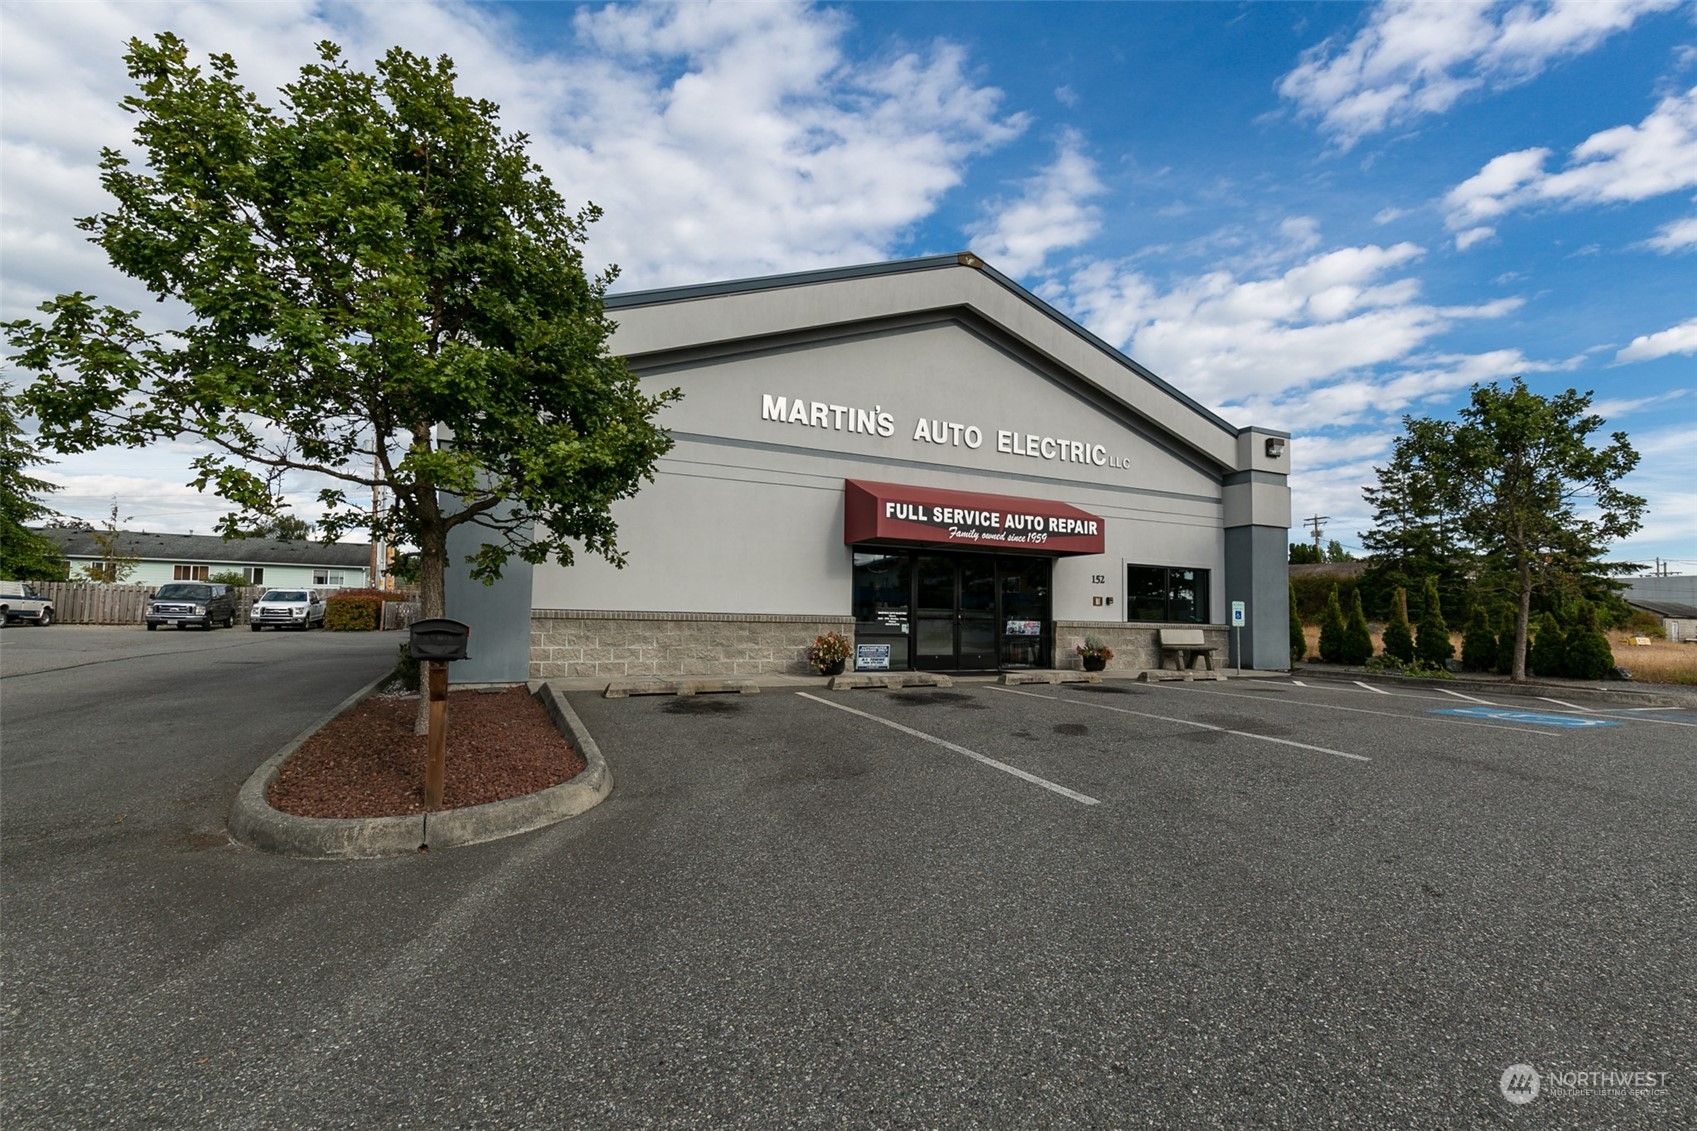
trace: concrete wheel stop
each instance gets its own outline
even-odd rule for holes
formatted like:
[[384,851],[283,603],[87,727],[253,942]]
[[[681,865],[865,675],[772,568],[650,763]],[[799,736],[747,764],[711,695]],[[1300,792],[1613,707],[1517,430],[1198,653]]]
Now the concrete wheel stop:
[[949,676],[935,673],[907,672],[866,672],[831,677],[826,689],[837,691],[860,689],[890,689],[916,687],[934,687],[945,688],[953,686],[953,681]]
[[704,679],[680,680],[644,679],[610,682],[604,692],[604,698],[620,698],[645,695],[663,695],[692,696],[700,694],[734,693],[747,695],[761,692],[758,683],[748,680]]
[[1042,684],[1053,685],[1078,683],[1087,684],[1097,684],[1102,682],[1102,674],[1077,670],[1025,670],[1003,672],[998,681],[1002,685]]

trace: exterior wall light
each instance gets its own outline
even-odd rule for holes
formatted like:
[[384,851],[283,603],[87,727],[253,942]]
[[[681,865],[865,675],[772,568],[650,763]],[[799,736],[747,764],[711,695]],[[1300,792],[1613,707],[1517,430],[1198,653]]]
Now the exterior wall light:
[[1286,446],[1286,441],[1281,438],[1268,438],[1265,443],[1265,450],[1267,457],[1275,459],[1280,458],[1284,453]]

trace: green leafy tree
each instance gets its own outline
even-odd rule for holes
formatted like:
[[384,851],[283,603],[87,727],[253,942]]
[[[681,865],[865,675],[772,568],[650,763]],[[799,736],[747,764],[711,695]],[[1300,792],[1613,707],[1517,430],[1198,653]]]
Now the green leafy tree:
[[1454,646],[1450,636],[1450,631],[1442,611],[1435,578],[1428,577],[1425,582],[1422,595],[1422,606],[1415,630],[1415,657],[1420,663],[1433,667],[1442,667],[1454,654]]
[[297,516],[288,514],[278,514],[256,525],[252,536],[288,542],[311,540],[315,530],[314,524]]
[[1319,641],[1319,653],[1322,661],[1330,663],[1342,663],[1346,622],[1340,601],[1338,587],[1334,584],[1330,591],[1325,612],[1322,619]]
[[1288,584],[1290,590],[1289,613],[1289,644],[1291,661],[1293,668],[1303,660],[1307,653],[1306,638],[1295,595],[1294,584]]
[[1336,540],[1332,540],[1327,543],[1325,551],[1325,562],[1338,563],[1354,561],[1354,557],[1346,551],[1340,542]]
[[1468,671],[1487,672],[1495,668],[1497,656],[1497,640],[1488,611],[1483,601],[1476,601],[1473,605],[1464,628],[1461,658],[1462,667]]
[[1324,559],[1323,555],[1319,548],[1306,543],[1292,543],[1289,547],[1288,564],[1320,564]]
[[1503,578],[1517,605],[1512,678],[1523,679],[1534,592],[1541,588],[1558,593],[1568,584],[1614,571],[1600,560],[1608,543],[1639,528],[1645,500],[1621,489],[1617,483],[1636,466],[1639,458],[1622,431],[1594,447],[1591,439],[1605,421],[1588,411],[1592,395],[1571,390],[1548,398],[1533,393],[1517,377],[1509,388],[1477,385],[1456,423],[1405,418],[1406,434],[1395,443],[1390,464],[1378,470],[1379,486],[1365,492],[1375,509],[1375,528],[1363,541],[1377,552],[1421,550]]
[[1542,677],[1558,677],[1566,674],[1566,637],[1554,614],[1546,612],[1539,619],[1528,662],[1532,673]]
[[30,527],[59,517],[40,500],[58,489],[57,485],[29,474],[28,468],[53,462],[42,457],[22,432],[7,385],[0,385],[0,577],[15,580],[58,580],[66,577],[68,566],[56,543]]
[[1395,590],[1391,604],[1391,613],[1382,635],[1382,644],[1384,653],[1404,664],[1412,663],[1415,657],[1414,641],[1411,626],[1407,617],[1407,607],[1406,590],[1400,587]]
[[[612,328],[601,302],[612,273],[587,277],[581,250],[598,209],[571,210],[526,153],[526,137],[501,131],[495,104],[458,94],[453,63],[392,48],[369,74],[351,69],[328,42],[271,109],[240,84],[234,59],[215,54],[204,72],[174,34],[130,42],[125,59],[139,93],[126,98],[143,167],[116,148],[103,151],[102,182],[116,208],[78,221],[120,270],[188,307],[186,324],[153,333],[134,314],[73,292],[43,304],[43,318],[7,324],[16,364],[37,376],[19,400],[41,421],[41,442],[63,453],[185,439],[202,446],[192,483],[235,504],[217,528],[228,537],[256,533],[280,515],[282,475],[304,471],[322,477],[320,533],[327,542],[362,526],[389,543],[418,546],[422,615],[442,615],[448,531],[472,523],[484,540],[468,561],[473,576],[491,582],[511,556],[571,564],[575,547],[622,564],[610,504],[635,492],[673,441],[652,419],[677,391],[648,395],[606,344]],[[374,516],[365,506],[376,486],[392,501]]]
[[1341,662],[1353,665],[1362,665],[1373,656],[1374,648],[1369,627],[1365,617],[1360,591],[1356,589],[1351,594],[1350,608],[1345,629],[1341,651]]

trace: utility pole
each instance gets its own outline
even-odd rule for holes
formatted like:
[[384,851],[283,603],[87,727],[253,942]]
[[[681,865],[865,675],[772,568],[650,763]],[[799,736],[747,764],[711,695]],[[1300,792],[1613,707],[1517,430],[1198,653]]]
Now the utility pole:
[[1323,524],[1329,520],[1329,516],[1320,516],[1316,515],[1309,518],[1304,521],[1312,526],[1313,541],[1316,554],[1321,554],[1321,543]]

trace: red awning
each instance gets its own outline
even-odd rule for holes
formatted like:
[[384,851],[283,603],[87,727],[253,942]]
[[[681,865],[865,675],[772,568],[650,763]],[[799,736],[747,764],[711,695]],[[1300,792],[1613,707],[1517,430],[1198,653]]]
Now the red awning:
[[851,544],[878,543],[932,543],[959,548],[1064,555],[1101,554],[1105,548],[1105,520],[1063,502],[852,480],[845,480],[845,542]]

